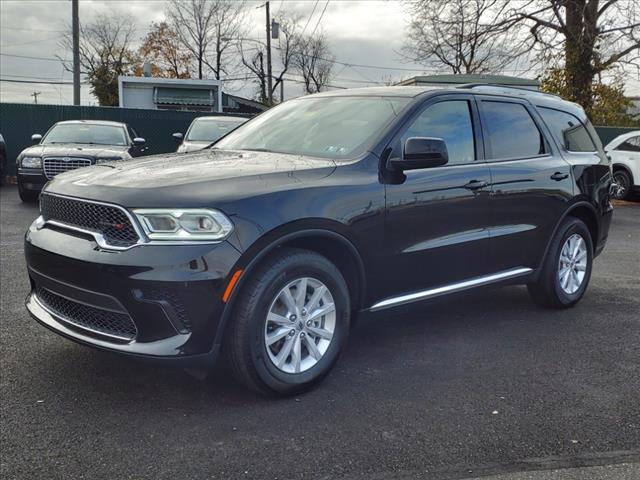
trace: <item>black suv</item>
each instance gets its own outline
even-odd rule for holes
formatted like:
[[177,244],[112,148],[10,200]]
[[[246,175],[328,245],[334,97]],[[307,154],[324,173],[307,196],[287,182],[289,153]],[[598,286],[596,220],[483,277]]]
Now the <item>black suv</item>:
[[59,122],[53,125],[44,136],[37,134],[32,134],[32,141],[37,144],[23,150],[16,159],[18,189],[21,200],[27,202],[36,200],[45,183],[60,173],[67,171],[108,161],[126,160],[144,154],[147,148],[144,139],[139,137],[129,125],[123,123],[107,121],[73,120]]
[[450,89],[391,87],[321,93],[283,103],[239,127],[208,150],[177,156],[168,155],[86,168],[60,175],[48,183],[41,197],[41,215],[26,233],[25,249],[32,289],[25,305],[38,322],[69,339],[97,348],[191,368],[208,367],[221,350],[241,383],[263,392],[293,393],[310,386],[328,373],[346,344],[350,326],[357,314],[385,315],[397,307],[477,287],[510,283],[526,284],[535,301],[552,308],[566,308],[578,302],[588,286],[593,260],[605,246],[612,212],[610,201],[611,166],[582,108],[553,96],[508,88],[473,85]]

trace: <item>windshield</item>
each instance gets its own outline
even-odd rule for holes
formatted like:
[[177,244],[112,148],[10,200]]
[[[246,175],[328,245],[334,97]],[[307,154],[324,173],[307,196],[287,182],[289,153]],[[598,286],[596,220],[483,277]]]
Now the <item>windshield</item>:
[[105,145],[125,146],[127,143],[124,128],[118,126],[91,124],[60,124],[54,126],[46,135],[41,143],[43,144],[66,143],[94,144]]
[[336,159],[351,158],[363,152],[368,148],[378,132],[394,118],[411,99],[399,97],[308,97],[286,102],[262,114],[247,124],[242,126],[218,142],[214,148],[269,151],[274,152],[315,156]]
[[217,119],[201,118],[194,120],[187,133],[186,140],[191,141],[199,142],[199,141],[212,143],[247,121],[247,119]]

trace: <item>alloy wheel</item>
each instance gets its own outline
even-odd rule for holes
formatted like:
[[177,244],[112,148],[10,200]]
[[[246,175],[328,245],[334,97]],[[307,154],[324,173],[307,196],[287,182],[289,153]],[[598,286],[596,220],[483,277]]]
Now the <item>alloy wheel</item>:
[[581,235],[576,233],[570,236],[565,242],[561,250],[558,267],[558,277],[560,285],[563,291],[568,294],[573,294],[578,291],[584,280],[586,273],[588,257],[587,244]]
[[336,309],[333,297],[327,286],[315,278],[303,277],[290,282],[277,293],[269,308],[264,331],[264,342],[270,360],[276,368],[287,373],[297,374],[308,370],[318,363],[327,351],[333,338],[336,325]]

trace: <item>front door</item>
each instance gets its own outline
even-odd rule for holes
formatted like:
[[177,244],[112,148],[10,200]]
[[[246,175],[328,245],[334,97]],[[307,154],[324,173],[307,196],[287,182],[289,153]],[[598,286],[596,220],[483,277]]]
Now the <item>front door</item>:
[[482,138],[478,129],[478,114],[472,95],[442,95],[429,100],[407,123],[391,144],[392,155],[400,156],[406,139],[410,137],[434,137],[443,139],[447,146],[449,161],[445,166],[403,172],[407,176],[395,184],[386,184],[386,209],[387,291],[391,297],[422,291],[484,275],[490,271],[487,260],[489,251],[488,236],[490,176],[489,169],[483,158]]

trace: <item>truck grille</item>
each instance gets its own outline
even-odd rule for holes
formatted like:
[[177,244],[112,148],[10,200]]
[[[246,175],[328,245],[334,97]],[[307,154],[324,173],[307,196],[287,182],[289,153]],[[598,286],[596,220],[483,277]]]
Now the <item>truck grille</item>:
[[68,157],[47,157],[43,159],[45,176],[49,179],[51,179],[60,173],[91,165],[92,161],[86,158]]
[[40,210],[44,221],[54,221],[90,232],[100,233],[108,245],[116,247],[126,247],[136,244],[140,239],[127,213],[120,207],[69,198],[43,193],[40,197]]
[[36,291],[38,299],[46,308],[66,322],[81,329],[119,339],[129,341],[134,339],[137,334],[137,329],[131,318],[128,314],[115,312],[101,309],[76,302],[56,294],[42,287],[38,287]]

